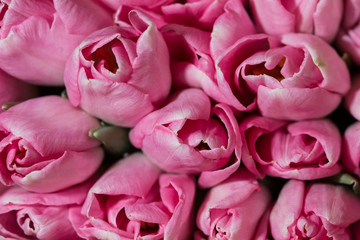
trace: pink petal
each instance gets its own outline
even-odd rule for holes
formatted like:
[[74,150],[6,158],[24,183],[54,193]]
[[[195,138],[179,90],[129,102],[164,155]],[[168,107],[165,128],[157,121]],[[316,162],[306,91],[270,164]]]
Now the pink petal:
[[291,135],[295,136],[299,134],[306,134],[316,139],[321,145],[324,150],[328,162],[324,164],[320,163],[320,167],[330,167],[335,165],[339,159],[340,155],[341,147],[341,136],[339,131],[337,127],[333,123],[326,119],[321,119],[319,120],[305,121],[294,123],[289,125],[288,130]]
[[[50,192],[59,190],[82,182],[90,177],[98,168],[101,164],[103,159],[103,150],[100,148],[95,148],[82,152],[65,152],[64,155],[54,161],[38,171],[33,171],[25,176],[12,175],[12,178],[15,183],[30,191],[39,192]],[[84,169],[79,172],[78,169]]]
[[316,10],[313,14],[314,18],[314,33],[328,42],[331,43],[337,35],[342,18],[343,14],[343,8],[344,3],[341,1],[337,1],[333,4],[329,4],[329,1],[320,0],[317,5]]
[[240,161],[242,148],[242,142],[241,137],[239,133],[239,127],[236,119],[231,109],[227,105],[223,104],[217,104],[214,109],[218,116],[222,121],[222,122],[226,127],[228,134],[228,138],[227,149],[232,152],[235,150],[235,153],[230,159],[226,166],[221,169],[213,171],[203,171],[200,175],[198,183],[201,188],[205,188],[214,186],[228,178],[232,174],[237,170],[240,165]]
[[242,88],[235,89],[235,81],[238,81],[238,76],[234,76],[234,72],[237,67],[246,59],[256,52],[261,51],[267,50],[270,46],[269,38],[265,35],[260,34],[258,35],[250,35],[239,40],[226,51],[216,59],[216,63],[217,69],[216,68],[217,83],[219,88],[222,93],[227,99],[226,103],[238,110],[243,111],[248,111],[253,110],[255,106],[254,100],[254,94],[245,86],[240,87]]
[[19,224],[23,229],[25,233],[31,236],[33,234],[39,239],[50,239],[59,240],[64,238],[73,239],[80,239],[75,232],[70,223],[68,219],[68,212],[66,207],[29,207],[18,211],[17,215]]
[[324,117],[333,111],[340,104],[341,98],[339,94],[328,91],[322,88],[284,88],[270,89],[263,86],[260,86],[258,90],[258,106],[260,111],[264,116],[273,118],[289,120],[300,120]]
[[82,0],[78,1],[64,1],[54,0],[54,6],[69,33],[74,34],[82,34],[87,35],[98,29],[108,26],[112,25],[113,22],[110,13],[106,11],[101,7],[93,1],[86,1]]
[[192,232],[193,224],[192,218],[194,213],[193,212],[193,207],[195,195],[195,184],[194,179],[188,176],[184,175],[178,175],[162,174],[159,180],[160,186],[160,192],[163,203],[165,204],[172,213],[172,217],[167,224],[164,237],[167,239],[180,239],[184,238],[189,237]]
[[[18,78],[34,84],[47,85],[63,85],[63,74],[66,58],[70,56],[71,52],[81,40],[82,35],[64,35],[65,29],[57,15],[55,15],[53,24],[51,29],[47,20],[38,16],[31,16],[20,25],[13,27],[6,39],[0,40],[0,61],[4,71]],[[26,71],[18,71],[18,65],[31,70]],[[53,49],[50,55],[48,49]],[[59,49],[57,46],[63,46]]]
[[1,236],[7,239],[22,240],[28,240],[28,236],[25,235],[23,231],[18,225],[16,219],[16,213],[17,212],[14,211],[3,214],[0,215],[0,232]]
[[[251,20],[242,4],[236,0],[227,1],[224,7],[224,13],[217,18],[214,24],[212,33],[211,34],[211,38],[210,47],[212,56],[215,60],[228,48],[239,39],[246,35],[255,34],[256,30],[254,25]],[[233,24],[234,22],[240,23],[242,24]]]
[[256,23],[261,30],[266,33],[273,35],[280,35],[284,33],[295,32],[295,16],[285,8],[280,0],[272,1],[268,1],[250,0],[251,7],[254,18]]
[[83,203],[90,188],[93,183],[93,178],[92,180],[87,181],[82,184],[78,185],[59,191],[51,193],[42,193],[30,192],[20,187],[12,187],[10,188],[0,196],[0,203],[3,208],[3,212],[6,209],[17,209],[17,206],[32,205],[54,206],[75,205],[80,205]]
[[[141,91],[137,88],[129,84],[120,82],[107,82],[96,79],[86,79],[85,72],[81,71],[79,77],[79,85],[81,89],[81,101],[80,105],[84,110],[101,119],[107,122],[113,123],[120,126],[129,127],[133,126],[143,117],[155,109],[148,94]],[[133,107],[136,103],[136,108]]]
[[198,52],[201,54],[205,54],[210,55],[210,46],[211,36],[209,32],[193,27],[190,27],[178,24],[169,24],[162,28],[162,32],[173,31],[174,31],[178,34],[184,37],[191,47],[192,47]]
[[[132,143],[135,147],[142,148],[142,144],[143,138],[151,133],[156,126],[163,124],[167,124],[174,121],[184,119],[195,119],[193,120],[201,119],[205,120],[209,118],[210,114],[210,102],[208,98],[201,90],[195,89],[187,89],[176,94],[171,98],[166,106],[158,110],[151,113],[141,120],[130,132],[130,139]],[[193,101],[194,98],[197,101]]]
[[[330,223],[334,225],[342,228],[346,228],[351,224],[360,220],[360,200],[354,195],[346,189],[344,187],[327,184],[317,183],[319,184],[313,184],[309,186],[305,200],[304,211],[305,213],[314,212],[318,216],[323,218]],[[332,229],[327,229],[330,235]]]
[[272,165],[268,165],[262,166],[260,167],[263,172],[270,176],[280,176],[283,178],[290,179],[305,180],[309,180],[320,179],[325,177],[332,176],[338,173],[342,170],[342,166],[339,164],[325,168],[317,167],[306,167],[306,166],[302,168],[301,167],[286,169],[282,169],[278,167]]
[[193,87],[202,89],[207,95],[218,102],[227,103],[227,99],[222,93],[214,80],[207,75],[196,66],[194,64],[183,62],[174,63],[172,67],[173,75],[173,80],[175,87],[179,88],[185,86]]
[[[214,187],[209,191],[200,208],[197,217],[197,225],[203,233],[207,235],[211,238],[220,237],[225,234],[228,238],[240,239],[252,239],[252,235],[253,235],[260,219],[270,201],[270,193],[264,188],[259,186],[254,178],[245,171],[240,171],[224,182]],[[234,198],[230,197],[234,194],[239,197]]]
[[[136,153],[120,161],[119,161],[108,170],[94,185],[91,189],[87,199],[84,204],[83,209],[88,217],[93,216],[101,216],[105,213],[102,212],[100,204],[103,203],[95,196],[104,194],[107,195],[123,195],[121,194],[132,196],[145,197],[152,188],[152,187],[157,180],[160,173],[160,170],[149,161],[146,156],[140,153]],[[144,174],[137,175],[140,170]]]
[[310,54],[314,62],[319,68],[323,76],[323,82],[319,86],[329,91],[330,91],[344,95],[350,88],[350,75],[345,63],[333,48],[320,38],[309,34],[293,34],[289,33],[282,36],[282,43],[291,46],[299,48],[303,48],[307,50]]
[[305,188],[305,183],[301,181],[294,180],[290,180],[282,189],[278,198],[270,214],[270,227],[272,235],[276,239],[289,239],[291,236],[288,228],[294,224],[300,215],[302,211],[304,202]]
[[[257,150],[256,147],[258,139],[263,135],[277,130],[286,125],[288,122],[257,116],[251,116],[241,122],[239,127],[243,144],[242,147],[242,153],[241,158],[246,168],[257,177],[262,178],[266,175],[262,170],[259,165],[262,164],[267,164],[265,157],[270,157],[270,153],[264,152],[261,150]],[[264,159],[261,158],[261,154],[262,155]]]
[[130,21],[135,28],[139,25],[142,25],[141,29],[142,33],[137,42],[137,57],[133,65],[134,72],[129,82],[128,83],[135,86],[144,92],[150,95],[151,101],[156,105],[161,104],[165,99],[170,91],[171,79],[169,56],[166,44],[162,36],[153,21],[139,11],[130,11],[129,16]]
[[[28,100],[9,109],[1,114],[0,125],[3,130],[10,131],[14,136],[19,136],[36,150],[42,156],[48,156],[62,154],[65,150],[74,151],[83,151],[94,147],[99,146],[100,142],[87,136],[90,130],[99,126],[98,120],[90,116],[81,110],[73,107],[67,100],[58,96],[46,96]],[[50,121],[46,120],[49,118],[53,119]],[[76,130],[72,126],[77,126]],[[41,127],[41,131],[36,130]],[[53,137],[56,133],[56,138]],[[51,142],[51,147],[48,146]]]

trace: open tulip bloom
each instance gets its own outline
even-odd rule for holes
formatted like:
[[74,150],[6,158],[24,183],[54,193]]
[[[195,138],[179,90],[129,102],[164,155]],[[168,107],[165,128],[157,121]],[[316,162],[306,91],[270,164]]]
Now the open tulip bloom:
[[284,187],[281,191],[278,199],[270,213],[270,218],[269,222],[272,235],[275,240],[290,239],[335,239],[348,240],[353,239],[350,230],[350,225],[360,220],[360,200],[344,187],[321,183],[307,184],[303,181],[291,180]]
[[[156,164],[162,169],[172,172],[184,173],[201,174],[200,178],[201,186],[215,185],[217,183],[214,177],[224,180],[238,168],[240,162],[239,157],[241,144],[237,122],[231,109],[226,104],[220,104],[216,105],[212,108],[209,98],[200,89],[186,89],[175,94],[169,103],[162,108],[151,113],[145,117],[134,127],[130,133],[130,139],[134,146],[141,148],[144,153]],[[230,161],[233,152],[238,160]],[[223,167],[225,170],[218,173],[213,172]]]
[[262,178],[266,175],[293,179],[310,180],[328,177],[340,172],[341,166],[338,162],[341,150],[341,136],[339,131],[333,123],[326,119],[311,120],[295,122],[289,122],[257,116],[251,116],[243,121],[240,125],[240,129],[243,143],[242,160],[245,166],[255,175]]
[[154,165],[148,160],[146,156],[140,153],[135,153],[122,160],[119,161],[108,170],[94,185],[90,190],[87,198],[82,210],[83,215],[78,211],[72,211],[71,218],[80,236],[87,239],[104,239],[108,240],[127,239],[147,239],[151,240],[160,239],[189,239],[192,229],[193,206],[195,194],[195,183],[193,178],[186,175],[176,175],[163,173]]
[[127,18],[130,23],[122,22],[119,27],[113,26],[96,31],[85,39],[75,51],[67,63],[65,74],[65,82],[67,93],[72,104],[80,107],[91,114],[107,122],[118,125],[128,127],[134,126],[140,119],[164,102],[169,93],[171,83],[168,50],[164,41],[154,22],[148,17],[139,11],[130,11]]
[[93,183],[93,179],[84,183],[61,191],[50,193],[39,193],[29,192],[17,186],[12,187],[0,196],[0,236],[10,239],[26,240],[27,239],[35,239],[46,240],[51,239],[55,240],[68,239],[81,239],[77,234],[70,221],[69,216],[69,212],[71,208],[80,207],[83,203],[90,188]]
[[[270,192],[263,186],[259,185],[255,177],[243,169],[238,172],[222,183],[214,187],[209,191],[201,205],[197,217],[197,226],[208,239],[252,239],[255,235],[258,225],[262,216],[266,210],[271,199]],[[205,239],[203,238],[197,237],[197,239]]]

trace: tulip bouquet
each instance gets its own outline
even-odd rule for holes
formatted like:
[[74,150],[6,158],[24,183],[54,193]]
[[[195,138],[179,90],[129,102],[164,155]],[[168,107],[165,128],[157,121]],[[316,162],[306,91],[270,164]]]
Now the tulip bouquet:
[[125,239],[164,240],[268,240],[308,239],[325,240],[360,240],[360,0],[272,0],[20,0],[0,0],[0,170],[0,239],[27,240],[66,240],[79,239],[120,240]]

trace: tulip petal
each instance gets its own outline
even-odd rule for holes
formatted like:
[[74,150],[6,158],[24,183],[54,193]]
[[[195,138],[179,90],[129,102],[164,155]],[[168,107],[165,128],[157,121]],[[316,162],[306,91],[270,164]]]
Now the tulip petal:
[[[344,228],[348,227],[352,223],[359,221],[360,217],[360,203],[359,199],[344,188],[340,186],[336,186],[327,184],[314,184],[309,186],[306,198],[305,197],[304,213],[313,212],[318,216],[325,218],[328,222],[334,225]],[[332,234],[331,229],[328,229],[330,235]]]
[[[14,136],[20,136],[25,141],[42,156],[49,156],[58,154],[62,154],[64,150],[83,151],[97,146],[101,143],[94,139],[91,139],[88,135],[88,131],[99,126],[99,122],[81,110],[73,107],[66,99],[56,96],[47,96],[31,99],[15,106],[1,114],[0,124],[1,128],[11,132]],[[69,132],[74,126],[77,126],[76,131],[71,132],[77,137],[73,141],[69,141]],[[56,132],[56,138],[53,137]],[[18,120],[13,121],[14,118]]]
[[307,50],[310,54],[315,64],[317,65],[323,76],[323,81],[319,86],[325,89],[336,93],[345,94],[350,88],[350,77],[349,72],[345,63],[338,55],[336,51],[333,48],[320,38],[309,34],[293,34],[289,33],[282,36],[282,43],[295,47],[299,48],[303,48]]
[[[213,29],[211,36],[210,47],[212,56],[215,60],[228,48],[239,39],[244,36],[257,33],[255,27],[242,4],[236,0],[227,1],[224,7],[224,13],[217,18],[214,24]],[[242,24],[232,24],[238,22]]]
[[[172,213],[172,217],[167,224],[164,234],[165,239],[180,239],[190,237],[193,222],[190,219],[192,218],[193,212],[192,208],[194,203],[195,191],[195,186],[194,179],[188,176],[184,175],[178,175],[162,174],[159,180],[160,186],[160,191],[161,197],[164,203]],[[184,226],[181,230],[178,226]]]
[[330,5],[328,1],[320,0],[317,5],[316,10],[313,14],[314,28],[314,34],[322,38],[326,41],[330,43],[334,40],[338,31],[342,19],[343,9],[343,2],[339,1],[333,2],[335,3]]
[[334,110],[340,104],[341,96],[337,94],[318,87],[314,88],[286,88],[270,89],[263,86],[260,86],[258,90],[258,101],[257,101],[260,112],[265,116],[279,119],[296,120],[303,120],[311,118],[319,118],[327,115]]
[[88,1],[82,0],[78,1],[60,0],[54,0],[54,6],[69,33],[74,34],[82,34],[86,35],[98,29],[111,25],[113,21],[108,12],[107,12],[93,1]]
[[[91,193],[96,194],[100,194],[119,195],[123,194],[132,196],[145,197],[157,179],[161,171],[149,161],[145,155],[138,153],[134,153],[136,154],[131,155],[125,159],[117,163],[98,180],[91,189]],[[147,174],[138,175],[139,170]],[[127,169],[131,169],[133,171],[128,171]]]
[[289,239],[291,236],[290,230],[287,228],[294,224],[300,215],[302,211],[304,202],[305,194],[305,186],[304,182],[295,180],[290,180],[286,184],[281,191],[279,196],[270,214],[270,227],[272,235],[276,239]]
[[[12,175],[12,178],[15,183],[30,191],[39,192],[47,192],[56,191],[73,185],[84,181],[93,173],[97,170],[101,163],[103,158],[103,150],[100,148],[95,148],[82,152],[78,152],[66,151],[63,156],[54,161],[39,171],[33,171],[25,176]],[[77,169],[83,169],[80,173]]]
[[[171,98],[166,106],[158,110],[151,113],[141,120],[130,132],[129,136],[132,143],[135,147],[142,148],[142,141],[145,136],[150,134],[157,125],[163,124],[167,124],[174,121],[184,119],[195,119],[193,120],[201,119],[205,120],[209,118],[210,114],[210,101],[206,95],[200,90],[196,89],[189,89],[177,93]],[[192,100],[196,99],[196,101]]]
[[[160,33],[157,29],[155,23],[139,11],[131,11],[129,14],[129,19],[133,26],[142,25],[142,33],[137,42],[137,57],[133,64],[134,71],[128,83],[140,89],[144,92],[148,93],[151,100],[155,105],[161,104],[165,99],[170,91],[171,79],[169,56],[166,44]],[[154,83],[155,79],[157,83],[156,88]]]

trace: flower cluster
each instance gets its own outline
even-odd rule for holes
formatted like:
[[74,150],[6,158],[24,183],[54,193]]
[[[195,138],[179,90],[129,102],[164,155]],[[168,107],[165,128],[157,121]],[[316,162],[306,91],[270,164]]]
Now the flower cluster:
[[124,239],[165,240],[211,239],[224,240],[284,240],[289,239],[345,240],[360,239],[360,70],[360,0],[327,1],[285,0],[157,0],[0,0],[0,154],[0,239],[28,240],[66,240],[79,239],[120,240]]

